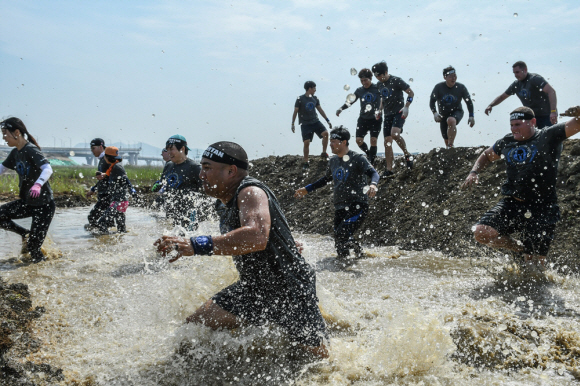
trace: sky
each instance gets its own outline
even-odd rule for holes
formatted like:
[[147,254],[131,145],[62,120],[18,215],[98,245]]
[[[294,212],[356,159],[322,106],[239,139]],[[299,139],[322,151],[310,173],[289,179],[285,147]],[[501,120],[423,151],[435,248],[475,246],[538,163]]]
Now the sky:
[[[317,96],[333,125],[344,125],[354,133],[359,112],[358,102],[338,117],[334,113],[345,101],[347,95],[361,85],[357,76],[351,76],[351,68],[361,70],[385,59],[390,73],[407,81],[416,95],[402,133],[411,152],[425,152],[444,144],[429,107],[429,95],[435,84],[442,81],[442,69],[451,64],[457,69],[458,81],[467,86],[475,105],[475,127],[469,129],[466,116],[459,125],[456,146],[490,145],[509,132],[509,112],[521,104],[515,95],[494,108],[490,116],[484,114],[485,107],[514,81],[511,64],[521,59],[527,63],[529,71],[544,76],[557,92],[559,111],[580,103],[578,62],[580,58],[580,4],[576,1],[383,1],[302,0],[284,1],[231,0],[227,1],[59,1],[0,1],[1,12],[0,33],[0,117],[16,116],[23,120],[31,134],[38,138],[41,146],[69,145],[101,137],[107,142],[122,142],[131,145],[143,142],[162,148],[169,135],[180,134],[186,137],[190,147],[203,148],[216,141],[235,141],[244,147],[251,158],[303,153],[300,132],[291,133],[291,120],[296,97],[304,93],[303,84],[309,79],[317,83]],[[310,153],[320,154],[320,140],[315,137]]]

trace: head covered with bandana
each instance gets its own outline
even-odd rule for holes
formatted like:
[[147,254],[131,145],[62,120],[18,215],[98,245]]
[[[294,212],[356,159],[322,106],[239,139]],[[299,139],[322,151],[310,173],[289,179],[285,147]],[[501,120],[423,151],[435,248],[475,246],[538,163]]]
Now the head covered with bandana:
[[225,141],[221,141],[210,145],[204,152],[202,157],[210,160],[216,162],[230,165],[234,165],[241,169],[248,170],[248,156],[244,149],[237,143]]

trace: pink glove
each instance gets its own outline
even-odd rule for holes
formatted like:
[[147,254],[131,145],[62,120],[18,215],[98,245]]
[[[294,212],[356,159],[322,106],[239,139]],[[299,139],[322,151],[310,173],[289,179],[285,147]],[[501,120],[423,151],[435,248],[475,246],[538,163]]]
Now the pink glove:
[[115,207],[115,208],[118,212],[125,213],[129,205],[129,202],[127,201],[120,202],[118,203],[114,201],[110,204],[110,207]]
[[39,183],[35,183],[31,189],[30,189],[29,193],[32,198],[37,198],[40,196],[41,188],[42,187]]

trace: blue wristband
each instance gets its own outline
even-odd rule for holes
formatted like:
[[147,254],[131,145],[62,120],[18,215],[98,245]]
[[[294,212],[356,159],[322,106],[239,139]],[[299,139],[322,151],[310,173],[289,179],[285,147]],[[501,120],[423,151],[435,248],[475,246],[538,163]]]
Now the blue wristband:
[[408,97],[407,100],[407,102],[412,103],[413,101],[413,97]]
[[195,238],[191,237],[190,239],[195,255],[213,255],[213,251],[214,247],[212,237],[210,236],[199,236]]
[[330,122],[328,117],[327,119],[326,117],[326,121],[329,122]]
[[474,117],[474,115],[475,114],[471,113],[470,112],[469,117]]

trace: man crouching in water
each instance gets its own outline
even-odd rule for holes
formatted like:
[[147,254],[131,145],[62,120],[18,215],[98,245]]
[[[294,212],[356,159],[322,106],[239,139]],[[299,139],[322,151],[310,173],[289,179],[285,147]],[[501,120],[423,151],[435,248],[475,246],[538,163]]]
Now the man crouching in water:
[[164,256],[175,250],[178,254],[170,262],[176,261],[180,256],[205,255],[232,255],[240,279],[215,295],[185,320],[189,322],[200,323],[214,329],[225,328],[232,329],[240,327],[245,323],[256,325],[271,323],[277,324],[286,331],[290,339],[300,344],[304,350],[321,358],[328,358],[328,351],[323,341],[327,336],[326,327],[318,307],[315,272],[301,255],[292,236],[286,219],[272,191],[260,181],[248,175],[248,156],[240,145],[230,142],[218,142],[208,147],[202,156],[200,177],[206,194],[219,200],[220,212],[220,236],[200,236],[189,239],[165,236],[154,243]]

